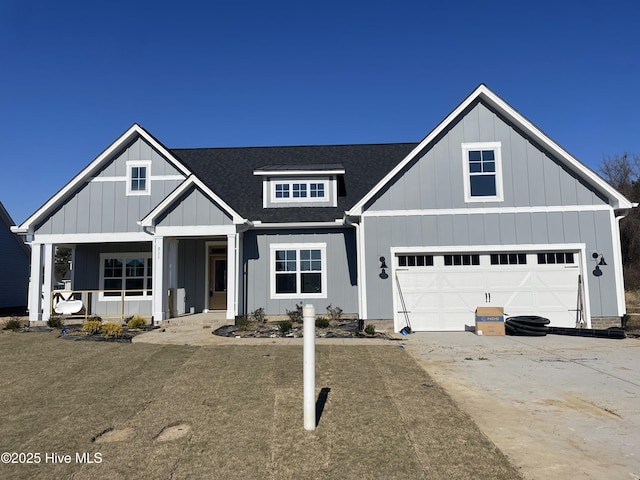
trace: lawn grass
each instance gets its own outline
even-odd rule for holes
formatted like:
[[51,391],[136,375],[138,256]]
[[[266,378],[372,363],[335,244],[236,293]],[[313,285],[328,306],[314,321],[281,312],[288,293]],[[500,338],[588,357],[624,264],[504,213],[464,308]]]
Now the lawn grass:
[[[405,351],[396,346],[318,346],[316,387],[330,389],[317,430],[310,432],[303,430],[302,377],[302,347],[276,345],[199,347],[66,341],[46,333],[0,333],[1,382],[0,452],[41,452],[40,465],[0,465],[0,478],[87,479],[167,478],[274,479],[419,479],[515,479],[521,477],[508,461]],[[179,424],[190,426],[185,437],[163,442],[156,440],[164,428]],[[106,431],[131,433],[122,441],[98,443],[91,440]],[[75,452],[101,453],[101,464],[76,464]],[[44,452],[72,455],[72,464],[44,463]]]

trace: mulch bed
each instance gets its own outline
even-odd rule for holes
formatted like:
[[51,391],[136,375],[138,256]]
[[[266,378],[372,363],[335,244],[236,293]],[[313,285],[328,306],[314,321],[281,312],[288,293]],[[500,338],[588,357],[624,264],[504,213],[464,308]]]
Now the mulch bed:
[[[288,333],[281,333],[278,322],[253,323],[246,329],[239,328],[234,325],[225,325],[213,331],[212,334],[224,337],[257,338],[303,338],[303,326],[296,323]],[[399,340],[396,338],[392,337],[385,332],[377,332],[373,335],[369,335],[359,330],[358,321],[354,320],[339,323],[325,328],[315,328],[317,338],[381,338],[391,340]]]

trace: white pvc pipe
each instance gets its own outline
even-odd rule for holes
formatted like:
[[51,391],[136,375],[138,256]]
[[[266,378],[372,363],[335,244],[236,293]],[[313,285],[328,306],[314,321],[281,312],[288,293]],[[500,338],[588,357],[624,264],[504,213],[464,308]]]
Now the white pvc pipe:
[[313,305],[305,305],[303,308],[303,384],[304,409],[304,426],[305,430],[315,430],[316,426],[315,387],[315,310]]

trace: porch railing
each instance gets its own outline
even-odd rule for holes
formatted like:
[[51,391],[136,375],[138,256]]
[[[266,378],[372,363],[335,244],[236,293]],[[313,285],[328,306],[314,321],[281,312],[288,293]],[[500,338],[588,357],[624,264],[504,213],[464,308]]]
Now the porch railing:
[[[119,319],[123,322],[126,317],[136,315],[151,318],[151,291],[147,289],[131,289],[127,290],[55,290],[51,292],[51,306],[50,315],[62,316],[66,319],[82,319],[86,320],[93,316],[110,319]],[[132,305],[136,301],[137,308],[128,310],[127,305]],[[112,307],[118,305],[117,310]],[[144,307],[148,306],[148,312]]]

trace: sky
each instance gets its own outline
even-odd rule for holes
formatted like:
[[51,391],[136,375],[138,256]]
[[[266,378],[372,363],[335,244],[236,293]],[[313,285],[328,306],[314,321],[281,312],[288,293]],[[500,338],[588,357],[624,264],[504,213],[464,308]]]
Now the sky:
[[419,142],[482,82],[577,158],[596,171],[605,156],[640,153],[640,3],[635,0],[473,1],[375,1],[237,1],[0,0],[0,200],[18,225],[24,221],[134,123],[140,124],[169,148]]

